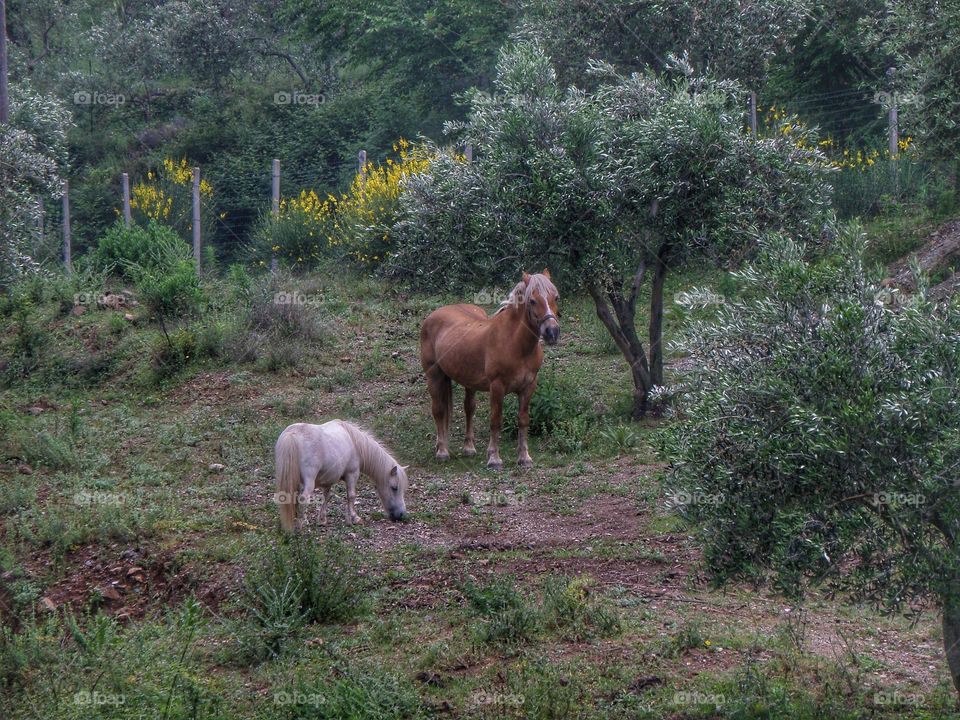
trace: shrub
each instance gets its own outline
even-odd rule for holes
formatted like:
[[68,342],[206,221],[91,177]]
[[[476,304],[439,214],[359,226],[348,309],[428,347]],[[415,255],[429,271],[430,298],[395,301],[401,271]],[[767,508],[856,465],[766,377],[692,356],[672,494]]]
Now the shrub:
[[140,261],[124,263],[127,271],[136,284],[140,301],[158,321],[169,343],[167,323],[173,320],[189,317],[197,312],[203,296],[189,247],[174,235],[158,235],[155,242]]
[[938,597],[944,605],[944,641],[955,683],[960,690],[960,592],[960,549],[957,545],[956,467],[960,462],[960,373],[960,303],[936,305],[926,298],[923,277],[916,294],[907,299],[878,285],[863,266],[864,239],[855,227],[820,261],[807,260],[801,247],[781,237],[767,240],[761,258],[737,275],[744,286],[743,298],[709,308],[707,316],[690,324],[681,346],[701,369],[690,374],[665,449],[673,464],[669,479],[690,499],[680,510],[700,525],[707,563],[718,580],[747,576],[763,578],[770,569],[779,588],[799,596],[810,581],[823,581],[860,599],[893,609],[908,607],[919,598]]
[[[565,423],[583,415],[584,399],[583,393],[578,387],[563,380],[549,368],[539,373],[537,388],[530,400],[530,434],[534,436],[547,435],[553,433]],[[503,433],[515,433],[517,428],[519,405],[516,395],[511,395],[505,398],[503,413]]]
[[321,542],[314,538],[299,535],[280,540],[277,544],[258,554],[254,566],[247,575],[248,607],[263,609],[264,588],[268,588],[273,597],[283,597],[286,593],[296,597],[306,621],[323,623],[348,621],[366,612],[366,585],[361,574],[355,551],[336,538],[331,537]]
[[416,691],[406,679],[376,666],[372,667],[358,664],[349,664],[342,667],[335,667],[332,671],[297,682],[292,693],[277,692],[275,697],[293,700],[302,699],[302,702],[287,703],[289,710],[285,717],[315,720],[400,720],[422,716],[421,702]]
[[190,257],[190,247],[169,227],[152,220],[148,221],[146,226],[134,224],[128,227],[119,219],[100,239],[93,255],[99,268],[116,272],[123,276],[133,279],[132,265],[143,268],[153,268],[164,260],[163,252],[169,247],[178,247],[184,258]]
[[593,581],[588,578],[580,578],[550,577],[545,581],[543,609],[546,627],[556,631],[565,639],[579,641],[600,637],[608,637],[618,634],[621,628],[620,618],[615,611],[603,603],[601,599],[593,595],[592,588]]
[[462,591],[469,604],[469,611],[481,619],[470,628],[474,642],[485,644],[502,644],[513,645],[531,642],[540,630],[540,618],[537,609],[515,589],[516,579],[510,576],[494,580],[485,586],[477,586],[471,580],[463,586]]
[[313,267],[327,260],[348,259],[364,267],[379,265],[393,249],[393,227],[401,210],[399,200],[406,180],[410,175],[426,172],[430,163],[430,151],[426,148],[413,146],[402,137],[393,147],[395,158],[389,158],[382,164],[369,163],[355,177],[349,189],[338,197],[330,194],[323,198],[314,190],[302,190],[297,197],[281,199],[278,217],[264,216],[254,234],[252,251],[262,267],[272,255],[280,258],[293,268]]

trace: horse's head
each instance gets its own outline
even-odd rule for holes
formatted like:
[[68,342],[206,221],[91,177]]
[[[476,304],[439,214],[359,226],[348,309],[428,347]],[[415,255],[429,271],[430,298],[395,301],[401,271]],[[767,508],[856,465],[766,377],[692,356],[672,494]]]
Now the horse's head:
[[559,341],[560,329],[558,318],[559,314],[557,303],[559,295],[553,283],[548,269],[544,268],[543,272],[532,275],[524,272],[522,281],[523,291],[523,301],[526,307],[527,316],[532,326],[537,328],[538,336],[551,346]]
[[406,520],[405,493],[408,487],[408,480],[406,470],[408,466],[394,465],[385,478],[377,483],[377,491],[384,509],[392,521]]

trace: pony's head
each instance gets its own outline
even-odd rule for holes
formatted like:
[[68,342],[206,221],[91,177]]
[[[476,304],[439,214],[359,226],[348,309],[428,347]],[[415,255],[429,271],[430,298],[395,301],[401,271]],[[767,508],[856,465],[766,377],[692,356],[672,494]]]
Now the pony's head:
[[383,507],[391,520],[398,521],[406,519],[405,493],[408,488],[408,480],[406,470],[408,466],[401,466],[395,463],[385,477],[377,483],[377,491]]
[[521,282],[516,286],[511,294],[509,302],[518,306],[522,304],[531,327],[537,328],[538,336],[551,346],[559,341],[560,329],[558,318],[559,314],[557,303],[560,295],[553,283],[548,269],[544,268],[541,273],[533,274],[524,273]]

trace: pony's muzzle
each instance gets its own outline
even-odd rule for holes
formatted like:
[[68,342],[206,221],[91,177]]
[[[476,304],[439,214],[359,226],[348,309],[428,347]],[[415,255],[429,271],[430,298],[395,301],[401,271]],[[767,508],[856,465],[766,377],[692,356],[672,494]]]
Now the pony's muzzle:
[[560,328],[558,323],[555,320],[543,325],[542,332],[542,339],[549,345],[553,345],[558,342],[560,335]]

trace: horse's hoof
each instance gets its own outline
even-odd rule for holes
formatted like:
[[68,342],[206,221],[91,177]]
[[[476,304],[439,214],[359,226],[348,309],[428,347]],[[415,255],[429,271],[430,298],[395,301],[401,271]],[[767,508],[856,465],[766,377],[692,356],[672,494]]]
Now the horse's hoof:
[[533,467],[533,463],[532,459],[518,459],[518,465],[522,468],[529,468]]
[[463,455],[467,457],[471,457],[476,456],[477,452],[475,448],[464,448],[463,451]]
[[444,451],[445,452],[437,452],[436,455],[436,459],[440,461],[444,461],[449,460],[450,456],[448,452]]
[[487,468],[493,470],[497,471],[501,471],[503,468],[502,462],[498,461],[488,461]]

